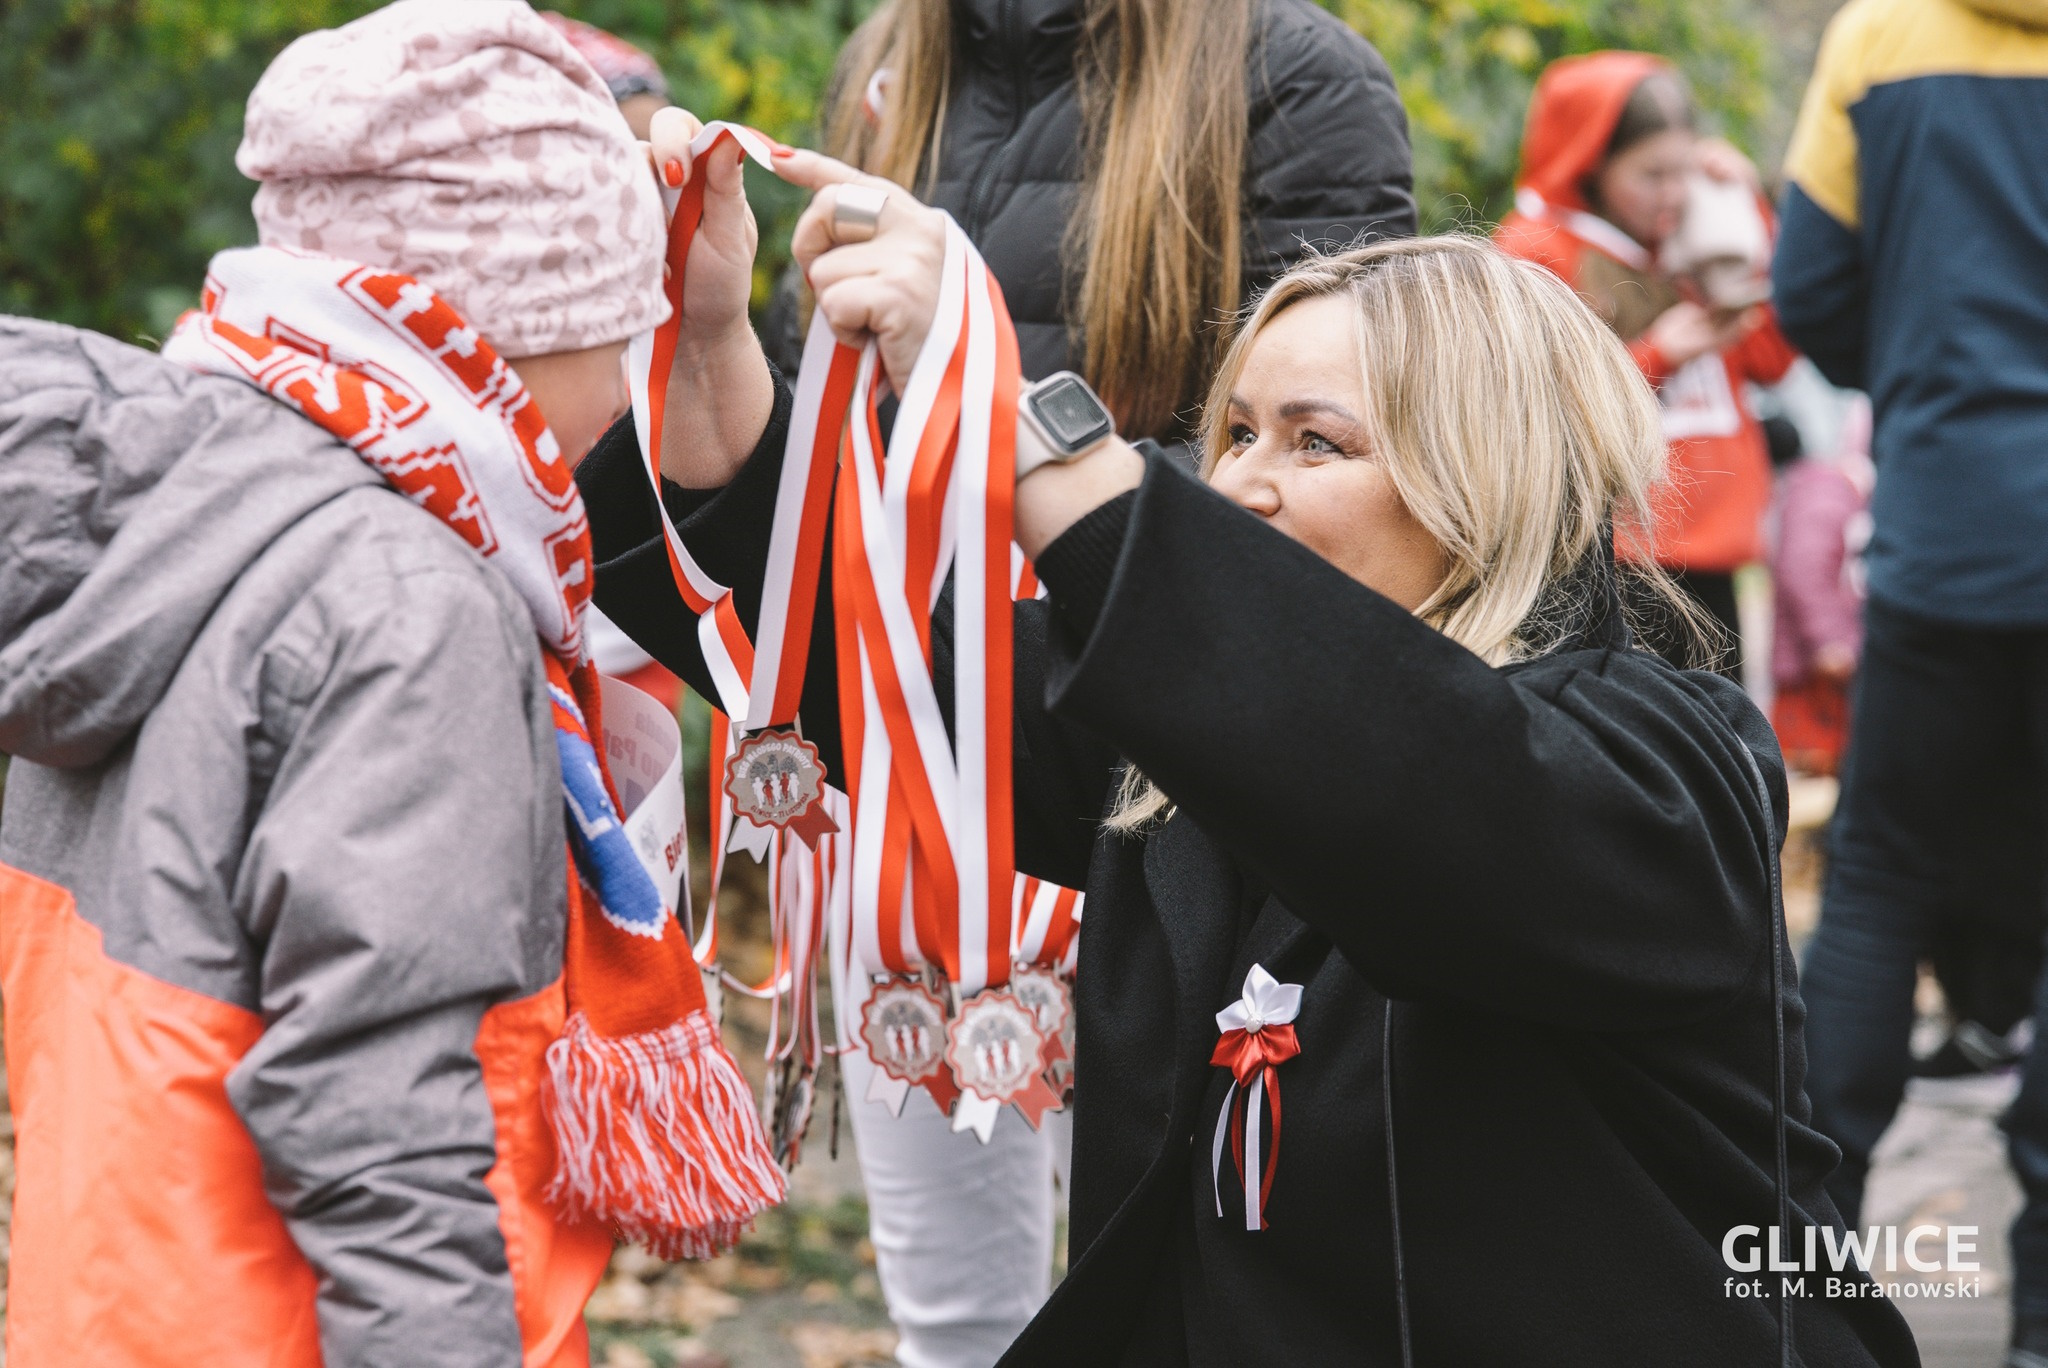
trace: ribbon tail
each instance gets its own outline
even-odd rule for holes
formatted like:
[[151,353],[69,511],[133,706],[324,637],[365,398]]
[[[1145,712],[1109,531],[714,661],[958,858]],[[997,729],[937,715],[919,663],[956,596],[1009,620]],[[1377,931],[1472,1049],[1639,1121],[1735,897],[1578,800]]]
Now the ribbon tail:
[[1219,1113],[1212,1148],[1212,1184],[1215,1195],[1216,1216],[1221,1219],[1223,1212],[1220,1191],[1220,1167],[1229,1129],[1231,1113],[1237,1085],[1234,1078],[1228,1088]]
[[1249,1090],[1244,1139],[1244,1189],[1246,1229],[1255,1232],[1262,1228],[1259,1175],[1260,1169],[1260,1112],[1265,1086],[1263,1073],[1255,1078]]
[[790,823],[788,830],[814,852],[823,837],[839,830],[839,826],[831,816],[822,795]]
[[[1269,1064],[1264,1070],[1264,1078],[1270,1098],[1270,1106],[1273,1133],[1260,1186],[1261,1210],[1269,1203],[1271,1189],[1276,1171],[1281,1129],[1281,1093],[1276,1069]],[[1265,1228],[1263,1214],[1260,1228]]]

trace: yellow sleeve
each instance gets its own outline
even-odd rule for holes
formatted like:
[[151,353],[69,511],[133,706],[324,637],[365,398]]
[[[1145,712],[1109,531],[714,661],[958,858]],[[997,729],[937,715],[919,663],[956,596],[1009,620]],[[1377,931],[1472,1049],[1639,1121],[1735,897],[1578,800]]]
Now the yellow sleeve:
[[1866,24],[1862,21],[1868,5],[1854,0],[1831,19],[1821,43],[1813,76],[1806,91],[1786,156],[1785,175],[1832,217],[1851,229],[1859,227],[1857,138],[1848,111],[1868,88]]

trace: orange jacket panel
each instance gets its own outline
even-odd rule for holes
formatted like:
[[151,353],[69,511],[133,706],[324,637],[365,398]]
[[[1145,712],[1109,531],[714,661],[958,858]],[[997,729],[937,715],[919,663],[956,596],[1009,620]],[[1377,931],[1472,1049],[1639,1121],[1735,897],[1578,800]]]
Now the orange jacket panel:
[[[0,987],[4,987],[7,1066],[18,1144],[6,1345],[10,1368],[321,1368],[314,1275],[264,1191],[259,1153],[226,1094],[225,1078],[263,1032],[258,1014],[158,980],[112,959],[67,890],[0,863]],[[554,1143],[539,1097],[545,1050],[561,1029],[566,1005],[559,980],[535,995],[495,1006],[483,1016],[475,1045],[495,1123],[498,1158],[485,1180],[497,1202],[518,1309],[524,1368],[588,1368],[583,1308],[608,1264],[613,1244],[608,1230],[560,1222],[542,1195],[554,1167]]]
[[264,1193],[257,1150],[226,1095],[224,1079],[263,1030],[258,1015],[152,978],[106,957],[100,931],[78,916],[70,892],[0,864],[0,971],[4,971],[7,1069],[18,1143],[6,1344],[9,1368],[319,1368],[321,1359],[315,1311],[315,1276]]
[[543,1195],[555,1167],[555,1140],[541,1108],[541,1080],[545,1050],[562,1029],[567,1004],[560,980],[539,993],[489,1009],[480,1026],[476,1047],[497,1129],[498,1160],[484,1179],[498,1203],[509,1267],[515,1285],[525,1368],[587,1368],[589,1359],[583,1307],[605,1272],[613,1249],[611,1233],[600,1227],[566,1225],[548,1207]]

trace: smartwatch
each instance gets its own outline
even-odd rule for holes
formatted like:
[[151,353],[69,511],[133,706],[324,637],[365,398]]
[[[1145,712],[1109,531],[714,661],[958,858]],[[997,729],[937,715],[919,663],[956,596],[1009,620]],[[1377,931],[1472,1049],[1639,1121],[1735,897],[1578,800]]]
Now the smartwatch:
[[1081,375],[1064,370],[1023,388],[1019,397],[1019,424],[1014,477],[1019,480],[1047,462],[1070,462],[1093,451],[1115,435],[1114,417]]

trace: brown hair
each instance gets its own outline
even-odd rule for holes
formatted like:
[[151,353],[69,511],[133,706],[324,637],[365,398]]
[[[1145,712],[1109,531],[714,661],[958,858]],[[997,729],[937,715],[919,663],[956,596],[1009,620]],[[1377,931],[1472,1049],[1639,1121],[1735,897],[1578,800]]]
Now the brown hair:
[[[1084,262],[1070,308],[1087,375],[1132,435],[1167,434],[1196,402],[1221,353],[1224,321],[1239,307],[1242,284],[1242,200],[1248,99],[1246,85],[1254,0],[1086,0],[1075,71],[1084,127],[1086,179],[1067,233],[1068,251]],[[953,43],[950,0],[890,0],[853,35],[841,57],[828,114],[827,142],[835,156],[917,191],[925,191],[939,164]],[[880,119],[871,123],[863,103],[876,72],[886,72]]]
[[1622,108],[1604,154],[1604,158],[1612,158],[1631,146],[1657,134],[1676,128],[1692,131],[1696,125],[1696,116],[1689,89],[1683,77],[1674,71],[1662,71],[1646,76],[1636,85]]

